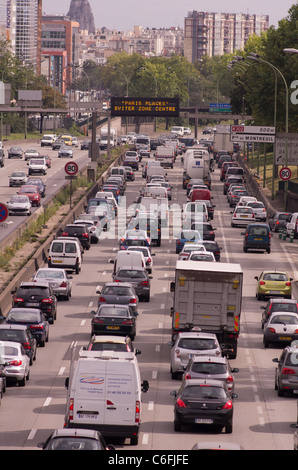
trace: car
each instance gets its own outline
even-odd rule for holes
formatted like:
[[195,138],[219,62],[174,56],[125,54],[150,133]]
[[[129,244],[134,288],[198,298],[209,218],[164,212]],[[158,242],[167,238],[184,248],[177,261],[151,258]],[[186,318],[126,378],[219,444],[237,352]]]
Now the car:
[[5,153],[3,148],[0,148],[0,167],[4,167],[4,161]]
[[49,283],[51,285],[54,295],[58,298],[64,298],[68,301],[71,296],[72,286],[72,276],[68,275],[65,269],[59,268],[53,268],[43,267],[38,269],[33,278],[33,282],[38,282],[40,281]]
[[155,256],[155,253],[151,253],[150,249],[147,247],[143,247],[145,246],[140,247],[132,246],[133,247],[128,247],[127,251],[140,251],[143,255],[145,260],[146,268],[146,269],[150,275],[152,273],[153,263],[153,256]]
[[265,250],[269,254],[271,251],[271,233],[269,225],[264,223],[255,222],[247,225],[245,232],[240,233],[244,236],[243,243],[243,251],[246,253],[248,249],[259,250]]
[[198,378],[201,379],[205,378],[207,379],[220,380],[225,381],[229,390],[234,392],[235,385],[234,374],[239,372],[239,368],[232,368],[229,361],[226,357],[216,356],[193,355],[190,359],[184,373],[183,378],[185,380],[194,379]]
[[253,277],[257,280],[256,296],[257,300],[261,300],[270,297],[284,297],[290,299],[292,294],[292,281],[293,279],[289,277],[288,273],[283,271],[264,271],[258,276]]
[[14,342],[21,343],[24,348],[26,354],[29,358],[29,363],[31,366],[36,359],[37,346],[37,342],[30,329],[27,325],[8,324],[0,323],[0,341],[10,341]]
[[81,450],[85,451],[90,450],[115,450],[114,445],[107,445],[104,438],[100,432],[95,430],[80,428],[79,429],[73,428],[65,428],[61,429],[55,429],[45,442],[38,442],[37,447],[47,451],[57,450],[72,451]]
[[10,148],[8,151],[7,156],[9,158],[18,158],[22,159],[23,157],[23,149],[22,151],[21,147],[15,146],[11,147]]
[[90,139],[86,139],[82,141],[81,142],[80,146],[81,150],[89,150],[89,149],[91,145],[91,141]]
[[63,144],[58,151],[58,158],[65,157],[69,158],[73,158],[73,151],[71,147],[67,145]]
[[4,324],[20,324],[29,326],[31,330],[33,335],[36,339],[38,346],[44,347],[46,342],[48,342],[49,338],[49,323],[44,314],[41,310],[34,308],[12,308],[7,314]]
[[184,127],[184,135],[191,135],[191,129],[188,127]]
[[38,186],[32,185],[27,184],[22,186],[21,187],[17,193],[19,195],[28,197],[30,201],[32,206],[36,206],[39,207],[41,203],[41,198]]
[[263,222],[266,222],[267,218],[267,211],[265,206],[263,202],[259,201],[255,202],[248,202],[246,206],[246,207],[250,207],[254,210],[253,211],[255,217],[255,220]]
[[170,392],[175,397],[174,412],[174,431],[181,431],[183,425],[194,425],[215,426],[222,429],[225,428],[225,432],[229,434],[233,432],[233,400],[239,395],[229,391],[225,381],[206,379],[191,379],[189,380],[184,380],[179,390]]
[[230,185],[234,183],[235,184],[239,184],[243,183],[243,178],[241,177],[235,176],[237,175],[233,175],[231,176],[227,176],[229,177],[225,180],[223,190],[223,194],[225,194],[226,195]]
[[148,275],[146,268],[139,267],[139,268],[136,267],[132,269],[129,267],[120,267],[117,271],[112,277],[114,282],[126,282],[132,284],[139,299],[145,300],[146,302],[150,302],[150,281],[152,277]]
[[[90,235],[90,242],[95,244],[98,243],[102,230],[101,224],[99,221],[96,225],[93,220],[89,220],[82,218],[80,219],[76,219],[74,222],[75,225],[82,225],[82,224],[86,226]],[[87,214],[90,215],[92,214]]]
[[12,381],[16,382],[20,386],[25,386],[28,379],[29,381],[30,371],[30,360],[28,356],[25,351],[24,346],[20,342],[8,341],[4,341],[0,340],[0,356],[2,361],[3,359],[5,366],[5,376],[7,382]]
[[41,157],[37,158],[31,158],[30,162],[28,164],[27,162],[28,168],[28,175],[30,176],[31,174],[38,173],[45,175],[47,174],[47,168],[48,168],[46,160],[44,157]]
[[232,214],[231,223],[231,227],[239,226],[245,226],[255,221],[255,217],[254,212],[252,208],[247,206],[236,206],[233,212],[231,212]]
[[52,162],[52,161],[49,155],[42,155],[43,158],[45,158],[47,168],[51,168]]
[[17,186],[21,186],[27,183],[27,176],[25,172],[20,170],[16,170],[12,172],[9,177],[9,187]]
[[122,336],[125,335],[129,336],[134,341],[136,334],[136,319],[137,313],[132,310],[128,305],[106,304],[98,306],[97,311],[90,311],[93,316],[91,323],[91,335],[104,334],[108,333]]
[[46,189],[46,185],[40,177],[30,176],[27,180],[27,185],[31,186],[37,186],[39,190],[40,194],[40,195],[43,199],[45,196]]
[[272,313],[277,312],[294,313],[298,314],[298,301],[295,299],[274,298],[270,298],[265,306],[260,307],[263,311],[262,315],[261,322],[262,329]]
[[89,351],[101,351],[105,350],[110,351],[135,352],[136,355],[142,352],[138,349],[134,349],[132,339],[128,336],[104,335],[93,335],[90,340],[88,345],[86,349]]
[[9,215],[31,215],[31,210],[32,208],[31,203],[29,199],[26,195],[15,195],[10,198],[10,199],[7,204],[8,212]]
[[122,242],[121,240],[120,250],[125,250],[133,246],[144,246],[150,248],[150,244],[147,237],[139,236],[135,235],[135,236],[126,237]]
[[221,168],[223,163],[225,162],[229,162],[231,161],[232,163],[232,157],[229,155],[225,154],[220,156],[217,163],[218,163],[218,168]]
[[75,237],[79,239],[84,249],[88,250],[90,249],[91,241],[91,235],[86,225],[82,223],[77,223],[75,224],[69,224],[65,226],[63,231],[62,234],[63,237]]
[[239,201],[238,204],[240,206],[244,206],[249,202],[257,202],[257,199],[255,197],[251,196],[242,196]]
[[39,152],[35,149],[27,149],[24,154],[25,160],[25,161],[29,160],[33,157],[34,159],[34,157],[38,157],[39,156]]
[[204,247],[205,247],[206,251],[212,252],[214,255],[215,259],[217,262],[221,260],[220,259],[222,247],[218,245],[219,244],[215,241],[204,240],[201,242]]
[[152,245],[161,246],[161,221],[155,214],[144,212],[140,212],[134,217],[132,217],[127,226],[128,229],[126,233],[127,237],[141,236],[146,238],[150,246]]
[[204,251],[192,251],[188,259],[190,261],[197,261],[214,262],[216,261],[213,253],[212,252]]
[[136,313],[138,309],[138,302],[139,300],[134,288],[130,283],[120,282],[107,282],[101,289],[99,285],[96,290],[96,293],[99,294],[98,305],[107,304],[112,304],[127,305]]
[[203,240],[209,240],[214,241],[215,239],[215,234],[216,228],[213,227],[211,223],[207,222],[198,222],[200,223],[193,222],[191,225],[191,229],[194,230],[202,230]]
[[176,237],[176,254],[178,254],[182,251],[184,246],[187,241],[201,241],[202,239],[199,230],[186,230],[179,231]]
[[196,241],[193,243],[189,242],[191,243],[186,242],[182,250],[179,254],[178,259],[181,260],[188,260],[192,252],[196,252],[201,251],[205,252],[206,250],[205,246],[204,246],[202,241]]
[[213,220],[214,218],[214,210],[216,206],[216,205],[213,204],[212,201],[208,200],[196,200],[197,205],[198,204],[203,203],[206,205],[207,211],[208,220]]
[[230,207],[234,207],[237,206],[241,198],[241,197],[249,195],[247,190],[243,187],[244,188],[240,188],[234,187],[236,188],[231,188],[231,191],[227,193],[227,197],[228,201]]
[[293,394],[298,393],[298,344],[296,340],[290,345],[285,347],[282,352],[279,358],[273,358],[271,362],[277,363],[277,366],[275,370],[275,389],[280,397],[287,393]]
[[288,212],[276,212],[268,219],[268,223],[272,231],[277,232],[281,231],[286,228],[288,222],[290,222],[292,215],[292,213]]
[[57,317],[57,299],[50,284],[44,281],[44,282],[38,281],[40,282],[22,282],[19,287],[15,290],[11,292],[13,296],[12,302],[12,306],[16,308],[36,308],[41,310],[45,314],[47,319],[50,323],[54,323],[54,321]]
[[222,353],[216,334],[193,330],[195,331],[179,332],[173,340],[167,343],[171,348],[170,370],[172,379],[176,379],[183,374],[187,366],[189,360],[192,355],[204,355],[221,356]]
[[55,150],[59,150],[64,144],[65,146],[65,144],[64,140],[60,139],[56,139],[52,144],[52,149]]
[[269,347],[271,343],[275,345],[278,344],[290,343],[294,341],[298,340],[298,314],[294,313],[279,312],[275,312],[270,316],[268,320],[264,325],[263,343],[265,348]]
[[56,139],[57,138],[56,135],[52,134],[46,134],[45,136],[44,134],[41,140],[41,147],[46,146],[52,146],[53,143]]
[[72,138],[72,146],[78,147],[79,146],[79,142],[77,137],[75,136],[70,137]]
[[125,173],[127,181],[134,181],[135,179],[135,175],[132,167],[130,166],[125,166]]

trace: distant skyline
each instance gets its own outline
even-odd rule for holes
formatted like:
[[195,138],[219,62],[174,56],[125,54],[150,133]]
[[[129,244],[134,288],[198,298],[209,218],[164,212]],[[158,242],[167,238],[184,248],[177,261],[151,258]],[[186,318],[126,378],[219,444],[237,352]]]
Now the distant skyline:
[[[209,0],[207,9],[202,3],[191,0],[156,0],[146,2],[139,0],[111,0],[107,3],[96,0],[89,0],[94,16],[96,29],[105,26],[109,29],[126,30],[131,30],[136,25],[152,28],[154,27],[159,28],[179,27],[184,28],[184,19],[187,15],[189,11],[197,10],[198,11],[222,13],[239,13],[265,15],[269,15],[269,24],[278,27],[278,22],[287,16],[289,10],[292,5],[297,4],[297,0],[284,0],[280,2],[269,0],[251,0],[249,2],[242,0],[227,0],[223,3],[222,0]],[[68,12],[70,4],[70,0],[43,0],[43,5],[42,9],[44,14],[55,14],[62,15]]]

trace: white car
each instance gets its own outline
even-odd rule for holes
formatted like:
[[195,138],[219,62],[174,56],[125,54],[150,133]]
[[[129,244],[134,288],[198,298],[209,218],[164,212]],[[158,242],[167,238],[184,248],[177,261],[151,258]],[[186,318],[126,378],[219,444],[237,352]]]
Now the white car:
[[31,210],[32,206],[28,196],[24,195],[13,195],[9,201],[8,200],[7,206],[9,215],[31,215]]
[[249,202],[257,202],[257,199],[255,197],[249,196],[242,196],[239,201],[238,204],[238,206],[242,206],[247,204]]
[[5,368],[7,380],[12,379],[17,381],[20,386],[25,386],[27,380],[29,380],[30,368],[30,359],[21,343],[12,341],[0,341],[0,356],[5,364]]
[[191,135],[191,129],[188,127],[184,127],[184,134],[187,135]]
[[38,281],[47,282],[51,285],[53,290],[56,297],[64,297],[67,301],[71,297],[72,283],[72,276],[68,275],[65,269],[57,268],[52,268],[46,267],[48,268],[39,268],[34,277],[32,281]]
[[38,157],[39,156],[39,152],[37,150],[33,149],[28,149],[25,151],[24,158],[25,156],[25,161],[30,160],[32,158]]
[[214,262],[216,261],[213,253],[208,251],[205,251],[205,252],[201,250],[202,251],[192,251],[188,259],[190,261],[201,261]]
[[28,175],[30,175],[36,173],[40,173],[44,175],[48,174],[47,173],[47,166],[46,159],[44,158],[32,158],[28,164],[29,168],[28,169]]
[[246,205],[246,207],[251,207],[253,210],[255,217],[256,220],[259,220],[263,222],[266,222],[267,216],[267,211],[263,203],[264,202],[258,201],[254,202],[248,202]]
[[132,247],[128,247],[127,251],[141,251],[143,254],[145,261],[146,265],[146,269],[150,275],[152,272],[153,265],[153,261],[152,257],[155,256],[155,253],[150,253],[150,249],[148,247],[142,246],[130,246]]
[[206,252],[206,248],[205,247],[202,243],[198,242],[197,243],[193,243],[187,244],[189,243],[184,244],[184,246],[182,250],[179,254],[178,260],[189,260],[191,253],[195,251],[195,252],[199,251]]
[[[121,245],[125,239],[130,238],[135,238],[135,239],[139,238],[146,239],[149,245],[151,246],[151,240],[149,236],[148,235],[146,230],[137,230],[133,228],[128,228],[125,232],[123,236],[121,236],[119,240],[119,244]],[[132,224],[131,227],[133,227],[133,220],[135,219],[131,219],[130,223],[128,225],[129,227],[131,223]]]
[[248,225],[250,223],[255,222],[255,218],[253,210],[251,207],[243,206],[236,206],[235,210],[232,213],[231,227],[234,227],[239,225],[242,226]]

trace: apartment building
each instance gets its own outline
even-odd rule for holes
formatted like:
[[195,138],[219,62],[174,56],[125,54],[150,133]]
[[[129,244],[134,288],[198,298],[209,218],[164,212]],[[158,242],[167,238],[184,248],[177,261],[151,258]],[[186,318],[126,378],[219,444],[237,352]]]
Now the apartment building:
[[244,46],[251,35],[260,35],[262,31],[266,31],[269,27],[269,15],[261,15],[237,13],[213,13],[193,11],[188,14],[184,21],[184,56],[192,63],[200,59],[205,55],[211,56],[220,55],[227,53],[232,53],[236,50],[241,50]]

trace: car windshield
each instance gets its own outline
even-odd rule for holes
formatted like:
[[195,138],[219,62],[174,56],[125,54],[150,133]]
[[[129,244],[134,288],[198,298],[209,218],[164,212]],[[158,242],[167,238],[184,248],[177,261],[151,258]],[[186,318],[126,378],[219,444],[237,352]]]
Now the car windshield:
[[96,351],[102,351],[106,350],[113,351],[122,351],[126,352],[131,350],[127,344],[125,343],[104,342],[103,342],[93,342],[89,348],[89,350]]
[[50,442],[46,450],[100,450],[104,450],[103,449],[99,442],[93,439],[71,436],[73,437],[66,437],[56,438],[51,441]]
[[195,261],[213,261],[213,257],[210,255],[202,253],[203,254],[192,254],[190,258],[190,260]]
[[268,229],[265,227],[251,227],[249,231],[250,235],[257,236],[267,236],[268,234]]
[[6,329],[0,329],[0,340],[6,341],[21,342],[24,340],[24,332],[20,330]]
[[38,296],[44,296],[46,293],[48,296],[48,289],[47,285],[43,286],[37,286],[39,287],[31,286],[20,286],[17,292],[17,296],[28,295],[29,292],[31,294],[29,295]]
[[298,350],[296,353],[296,351],[288,354],[286,359],[285,364],[287,366],[297,367],[298,363]]
[[146,276],[144,272],[142,271],[130,269],[123,269],[118,272],[117,277],[129,278],[136,279],[140,278],[145,278]]
[[104,306],[105,307],[101,307],[97,314],[98,315],[108,317],[126,317],[130,316],[130,315],[129,311],[125,308]]
[[64,277],[64,273],[61,271],[41,270],[43,271],[39,271],[36,275],[36,278],[47,279],[45,278],[59,279],[63,279]]
[[275,316],[271,318],[270,323],[279,324],[290,324],[294,325],[298,324],[298,318],[294,316],[290,315],[275,315]]
[[185,230],[180,234],[179,238],[188,240],[192,240],[199,239],[201,238],[199,232],[197,231],[189,230]]
[[133,239],[131,239],[124,240],[123,245],[124,246],[148,246],[148,242],[145,240],[138,239],[132,240]]
[[24,172],[20,172],[14,171],[16,172],[13,172],[11,176],[14,177],[25,177],[25,173]]
[[227,372],[227,368],[226,364],[222,363],[212,362],[207,361],[209,362],[197,362],[199,363],[194,362],[192,365],[191,369],[193,373],[208,374],[217,375],[224,374]]
[[291,312],[298,313],[298,306],[296,302],[295,303],[289,302],[286,302],[282,303],[273,303],[272,306],[272,312],[277,311],[286,311]]
[[263,280],[270,281],[282,281],[284,282],[288,280],[287,275],[282,273],[265,273],[263,276]]
[[27,197],[16,196],[13,196],[10,201],[12,203],[16,202],[19,203],[25,203],[29,200],[28,199]]
[[191,350],[208,350],[215,349],[217,346],[215,340],[211,338],[181,338],[179,341],[178,346],[179,348]]
[[4,345],[0,346],[0,357],[3,356],[18,356],[19,354],[19,353],[18,349],[12,346],[5,345],[3,346]]
[[203,385],[196,385],[188,386],[184,389],[182,393],[182,397],[189,398],[215,399],[223,399],[227,398],[225,390],[221,387],[211,386],[205,384]]
[[291,214],[279,214],[278,217],[279,220],[283,220],[290,221],[291,217]]
[[7,321],[24,322],[35,322],[35,323],[40,321],[40,316],[38,311],[24,311],[21,309],[17,309],[12,312],[9,312],[7,316]]
[[113,286],[105,286],[102,291],[102,294],[105,295],[110,295],[125,296],[129,296],[133,295],[130,288],[129,287]]
[[249,206],[253,208],[264,208],[264,204],[263,203],[259,203],[253,202],[254,203],[249,203]]

